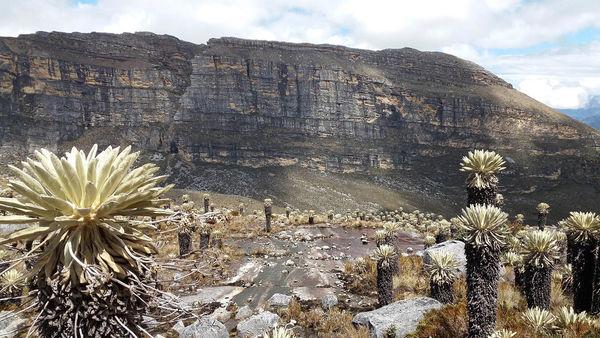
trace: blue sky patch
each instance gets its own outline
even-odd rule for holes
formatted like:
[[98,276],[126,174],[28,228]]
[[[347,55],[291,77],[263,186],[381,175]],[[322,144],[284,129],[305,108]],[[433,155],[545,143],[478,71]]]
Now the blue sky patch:
[[98,4],[98,0],[74,0],[74,3],[77,4],[83,4],[96,5]]

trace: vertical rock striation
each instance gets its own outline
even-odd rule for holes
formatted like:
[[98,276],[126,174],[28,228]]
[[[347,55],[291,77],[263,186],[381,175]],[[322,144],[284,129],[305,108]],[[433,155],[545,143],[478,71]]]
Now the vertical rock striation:
[[124,34],[39,33],[0,40],[0,160],[11,161],[39,146],[55,149],[72,145],[132,143],[149,153],[172,154],[196,164],[209,163],[250,167],[281,166],[299,166],[333,172],[419,173],[434,181],[458,180],[458,176],[448,175],[457,165],[459,158],[468,148],[492,148],[514,162],[508,174],[514,178],[537,177],[540,181],[531,184],[538,190],[564,180],[586,185],[598,180],[598,132],[555,111],[515,90],[506,82],[477,65],[443,53],[422,52],[409,48],[371,51],[332,46],[244,40],[233,38],[210,39],[206,45],[196,45],[168,36],[146,33]]

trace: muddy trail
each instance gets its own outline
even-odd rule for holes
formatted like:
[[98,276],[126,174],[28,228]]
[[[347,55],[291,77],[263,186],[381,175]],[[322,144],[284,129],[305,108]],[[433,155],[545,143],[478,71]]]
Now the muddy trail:
[[[376,245],[372,240],[364,244],[363,239],[372,237],[374,229],[359,229],[336,226],[315,225],[317,226],[301,226],[269,235],[250,239],[230,239],[224,243],[245,254],[244,258],[230,267],[230,277],[219,285],[201,288],[196,294],[181,297],[187,303],[199,302],[204,303],[216,301],[223,304],[233,302],[240,307],[246,305],[254,309],[268,307],[268,299],[275,293],[295,296],[301,303],[314,305],[319,304],[322,297],[328,294],[345,294],[340,276],[346,261],[369,255]],[[396,245],[403,252],[410,247],[417,251],[423,249],[422,241],[418,236],[408,233],[399,233]]]

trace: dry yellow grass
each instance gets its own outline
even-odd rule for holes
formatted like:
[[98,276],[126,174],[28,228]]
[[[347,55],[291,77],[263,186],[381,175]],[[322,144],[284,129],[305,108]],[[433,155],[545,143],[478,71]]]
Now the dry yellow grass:
[[279,314],[284,322],[288,322],[294,320],[303,328],[305,336],[317,335],[318,337],[337,338],[344,338],[348,337],[357,338],[366,338],[370,337],[368,328],[364,327],[356,328],[352,323],[353,314],[347,311],[334,308],[326,312],[319,308],[313,309],[304,309],[299,302],[293,299],[286,309],[279,310]]

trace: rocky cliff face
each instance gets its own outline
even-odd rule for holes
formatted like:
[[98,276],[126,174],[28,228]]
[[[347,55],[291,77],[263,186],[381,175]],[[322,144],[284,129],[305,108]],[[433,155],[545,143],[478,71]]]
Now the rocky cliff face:
[[[234,166],[238,168],[311,168],[325,172],[367,174],[387,182],[399,177],[409,177],[456,186],[462,185],[462,177],[456,171],[458,160],[470,148],[491,148],[508,157],[511,162],[506,191],[517,199],[529,192],[561,192],[561,201],[577,194],[571,187],[597,185],[588,193],[597,194],[600,136],[596,131],[559,113],[516,91],[509,84],[477,65],[446,54],[422,52],[410,48],[376,51],[370,51],[331,46],[243,40],[232,38],[211,39],[206,45],[197,45],[150,33],[120,34],[39,33],[15,38],[0,38],[0,155],[4,161],[13,160],[40,146],[56,149],[74,145],[133,143],[151,158],[173,168],[173,157],[187,164],[186,176],[202,177],[205,164]],[[182,180],[182,184],[193,184],[199,180]]]

